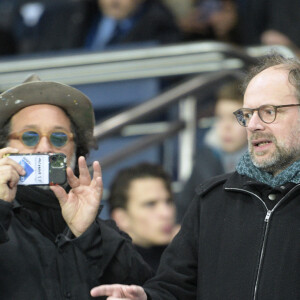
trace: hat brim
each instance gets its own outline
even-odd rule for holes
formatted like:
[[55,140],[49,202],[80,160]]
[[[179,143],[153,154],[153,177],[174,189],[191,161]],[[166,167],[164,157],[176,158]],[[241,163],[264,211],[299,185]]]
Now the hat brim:
[[22,109],[31,105],[44,104],[48,104],[57,106],[63,109],[68,114],[79,129],[85,131],[88,135],[93,136],[93,132],[95,123],[94,111],[90,99],[84,94],[77,89],[67,85],[55,82],[34,81],[34,82],[23,83],[4,92],[0,96],[0,125],[1,127],[15,114]]

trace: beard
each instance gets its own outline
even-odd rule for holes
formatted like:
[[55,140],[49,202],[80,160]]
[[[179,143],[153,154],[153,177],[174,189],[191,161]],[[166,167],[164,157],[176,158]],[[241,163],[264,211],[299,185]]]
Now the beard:
[[[250,140],[248,148],[250,155],[252,161],[255,166],[263,171],[276,175],[285,169],[294,162],[298,160],[300,156],[300,146],[298,142],[300,132],[297,128],[291,135],[290,139],[281,144],[277,140],[272,134],[267,134],[257,133],[252,135]],[[265,151],[257,152],[255,154],[254,147],[251,142],[251,141],[259,138],[263,138],[268,140],[272,142],[275,147],[275,149],[269,156],[262,160],[256,159],[260,156],[265,155]],[[285,145],[292,145],[289,147]]]

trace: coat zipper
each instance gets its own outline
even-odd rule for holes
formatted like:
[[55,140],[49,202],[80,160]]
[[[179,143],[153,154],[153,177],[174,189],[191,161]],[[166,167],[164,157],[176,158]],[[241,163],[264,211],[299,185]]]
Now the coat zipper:
[[272,214],[273,210],[268,210],[267,208],[267,213],[265,217],[264,222],[267,224],[264,226],[263,241],[262,246],[261,248],[259,261],[258,268],[256,276],[255,285],[254,289],[253,300],[256,300],[258,285],[260,275],[262,266],[263,256],[264,258],[265,247],[267,236],[269,225],[269,221]]
[[273,208],[272,210],[269,210],[266,205],[264,201],[257,195],[256,194],[249,191],[243,189],[233,188],[225,188],[225,190],[232,190],[244,192],[248,194],[252,195],[259,199],[262,204],[263,204],[267,211],[266,215],[265,216],[264,221],[266,224],[264,227],[263,238],[262,247],[261,245],[260,255],[257,272],[255,282],[253,297],[253,300],[257,300],[257,293],[260,274],[262,266],[262,262],[263,260],[265,247],[269,225],[269,221],[271,217],[272,214],[275,210],[287,197],[291,192],[299,186],[300,185],[297,185],[291,189]]

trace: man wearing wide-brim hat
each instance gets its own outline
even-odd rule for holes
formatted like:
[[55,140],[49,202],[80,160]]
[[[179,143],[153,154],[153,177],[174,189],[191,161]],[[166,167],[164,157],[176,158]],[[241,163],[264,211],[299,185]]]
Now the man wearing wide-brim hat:
[[[43,82],[34,74],[23,83],[6,91],[0,95],[0,263],[1,274],[0,285],[0,299],[52,299],[90,299],[89,291],[95,284],[119,282],[141,284],[151,276],[151,271],[134,250],[128,237],[119,233],[112,223],[102,221],[98,218],[102,189],[101,169],[98,161],[93,162],[93,174],[91,178],[85,158],[93,144],[94,113],[90,100],[80,91],[67,85],[55,82]],[[6,155],[15,153],[62,153],[66,155],[67,167],[66,173],[68,185],[63,187],[58,185],[45,189],[35,186],[18,186],[19,178],[26,173],[22,166]]]

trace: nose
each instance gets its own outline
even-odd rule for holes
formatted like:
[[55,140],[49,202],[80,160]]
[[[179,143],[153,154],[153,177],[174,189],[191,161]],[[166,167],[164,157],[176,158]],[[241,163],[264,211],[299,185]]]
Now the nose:
[[250,131],[254,131],[263,130],[264,128],[264,123],[259,116],[257,111],[256,110],[253,114],[253,115],[249,121],[247,128]]
[[40,139],[39,143],[37,144],[35,148],[35,152],[38,152],[42,153],[43,152],[47,153],[54,152],[53,146],[52,145],[46,136],[42,136]]

